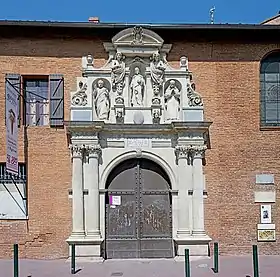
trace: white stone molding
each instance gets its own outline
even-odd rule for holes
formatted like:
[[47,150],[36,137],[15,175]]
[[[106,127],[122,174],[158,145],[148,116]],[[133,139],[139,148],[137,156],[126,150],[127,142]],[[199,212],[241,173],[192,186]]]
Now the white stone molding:
[[[100,189],[105,189],[106,183],[106,181],[111,171],[116,167],[122,162],[126,160],[135,158],[136,152],[136,150],[130,150],[118,155],[112,159],[104,169],[102,172],[100,180]],[[167,174],[169,178],[171,183],[172,189],[176,190],[177,188],[177,179],[175,173],[171,167],[170,164],[165,161],[165,159],[156,154],[146,150],[141,149],[143,150],[141,152],[142,156],[140,157],[153,161],[159,165],[164,169]]]

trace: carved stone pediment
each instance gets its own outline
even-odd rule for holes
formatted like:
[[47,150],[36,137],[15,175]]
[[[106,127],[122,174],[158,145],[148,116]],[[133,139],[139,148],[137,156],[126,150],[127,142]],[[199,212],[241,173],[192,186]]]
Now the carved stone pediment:
[[112,43],[116,46],[125,46],[138,45],[142,47],[148,46],[149,47],[151,46],[156,47],[154,46],[161,48],[164,42],[162,38],[154,32],[150,30],[142,28],[141,26],[136,26],[133,28],[129,28],[124,30],[120,32],[112,38]]

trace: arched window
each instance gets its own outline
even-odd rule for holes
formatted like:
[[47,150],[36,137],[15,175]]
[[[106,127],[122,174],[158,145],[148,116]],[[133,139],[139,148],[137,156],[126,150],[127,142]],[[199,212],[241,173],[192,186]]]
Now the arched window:
[[261,63],[260,71],[261,93],[261,126],[280,126],[280,51],[278,52],[274,52],[270,54],[263,59]]

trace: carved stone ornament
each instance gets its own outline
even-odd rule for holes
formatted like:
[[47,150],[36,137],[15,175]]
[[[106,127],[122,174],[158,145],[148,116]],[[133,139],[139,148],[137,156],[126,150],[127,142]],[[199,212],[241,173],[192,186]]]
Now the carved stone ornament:
[[102,152],[101,148],[99,144],[95,144],[91,145],[85,145],[85,154],[89,157],[94,157],[98,158],[100,157]]
[[84,145],[76,144],[71,144],[70,143],[69,148],[71,152],[71,157],[74,158],[82,158],[84,151]]
[[188,103],[190,107],[197,106],[203,106],[203,103],[201,95],[197,92],[195,90],[195,86],[194,84],[190,85],[188,82],[187,87],[187,96],[189,100]]
[[141,26],[135,26],[133,30],[133,39],[132,44],[142,44],[143,40],[143,30]]
[[151,109],[153,122],[154,124],[158,124],[160,123],[160,119],[162,114],[161,106],[161,102],[160,98],[156,97],[155,96],[152,100],[152,104]]
[[203,157],[207,148],[207,146],[205,145],[192,145],[188,146],[189,151],[192,156],[192,157],[199,156]]
[[77,92],[72,96],[72,105],[80,106],[84,106],[87,105],[87,96],[86,92],[87,88],[87,84],[80,81],[79,84],[79,88]]
[[88,66],[92,66],[93,68],[93,63],[94,61],[93,56],[89,54],[89,56],[88,54],[86,58],[87,60],[87,64]]
[[124,98],[120,96],[119,96],[115,98],[115,103],[119,105],[125,104],[124,103]]
[[188,69],[188,58],[186,56],[182,56],[180,59],[180,66],[181,68],[185,68]]
[[202,158],[204,155],[207,148],[207,146],[205,145],[178,145],[175,147],[175,151],[176,159],[184,158],[188,160],[188,164],[191,164],[194,158],[197,157]]

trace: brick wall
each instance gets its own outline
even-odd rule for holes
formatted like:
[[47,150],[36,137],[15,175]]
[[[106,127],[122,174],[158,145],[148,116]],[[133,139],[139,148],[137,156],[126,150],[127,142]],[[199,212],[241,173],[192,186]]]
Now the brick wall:
[[[269,51],[277,49],[278,45],[253,45],[231,44],[191,43],[181,41],[174,44],[168,59],[173,66],[178,67],[180,56],[187,55],[190,62],[189,66],[194,75],[197,90],[204,96],[206,120],[213,121],[210,131],[212,149],[207,151],[207,163],[205,167],[208,195],[205,208],[206,214],[206,229],[212,238],[220,242],[222,254],[250,253],[252,243],[256,243],[256,226],[259,220],[259,205],[254,203],[255,173],[275,173],[276,192],[280,179],[278,158],[280,153],[279,143],[280,139],[278,130],[260,131],[259,98],[259,61]],[[68,198],[68,190],[71,186],[71,165],[65,130],[46,127],[27,127],[28,145],[28,177],[29,221],[0,221],[0,257],[9,257],[12,253],[12,244],[16,242],[20,244],[20,257],[35,258],[66,258],[68,251],[66,240],[71,231],[71,202]],[[100,39],[54,39],[0,39],[0,161],[5,161],[5,140],[4,105],[5,101],[4,82],[5,73],[36,74],[62,73],[65,78],[65,118],[69,120],[70,91],[76,87],[76,77],[81,75],[81,57],[89,53],[93,54],[97,66],[105,63],[107,57]],[[260,243],[260,253],[279,254],[280,244],[276,243]],[[277,202],[272,206],[273,220],[279,237],[280,213],[275,207],[279,201],[277,192]],[[20,149],[20,161],[24,161],[23,148],[23,131],[21,127],[19,139]]]

